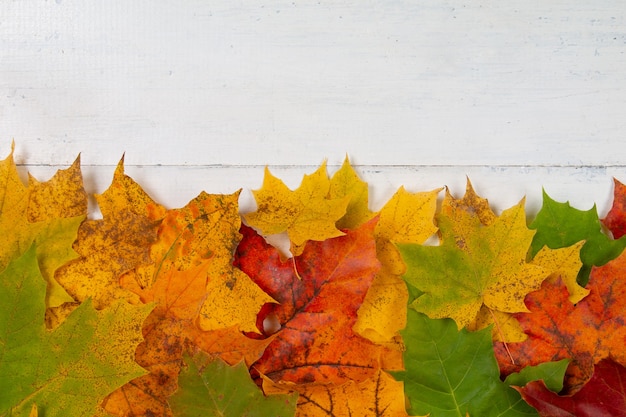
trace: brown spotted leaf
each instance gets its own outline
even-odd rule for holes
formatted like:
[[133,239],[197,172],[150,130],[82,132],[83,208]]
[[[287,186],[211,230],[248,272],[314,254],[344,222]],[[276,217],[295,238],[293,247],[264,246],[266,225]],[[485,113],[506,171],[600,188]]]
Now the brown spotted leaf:
[[103,215],[102,220],[88,220],[82,223],[78,231],[78,236],[73,248],[81,257],[65,265],[56,272],[55,277],[59,282],[76,300],[81,301],[91,298],[96,308],[102,309],[120,298],[135,303],[139,300],[134,294],[122,288],[119,284],[119,278],[121,274],[134,268],[138,265],[150,263],[149,253],[150,247],[156,240],[156,234],[164,209],[150,199],[144,191],[129,177],[124,174],[122,160],[115,171],[112,185],[101,195],[97,195],[96,199]]

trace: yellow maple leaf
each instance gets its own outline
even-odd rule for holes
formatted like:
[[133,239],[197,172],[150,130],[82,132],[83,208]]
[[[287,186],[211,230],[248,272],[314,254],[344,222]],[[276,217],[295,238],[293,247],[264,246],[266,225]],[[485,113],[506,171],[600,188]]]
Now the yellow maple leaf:
[[149,253],[150,246],[156,239],[156,234],[164,208],[157,204],[142,190],[140,186],[124,173],[123,158],[116,168],[112,183],[104,193],[95,197],[103,215],[102,220],[86,220],[80,226],[74,248],[79,253],[80,257],[62,266],[54,275],[60,284],[77,300],[81,302],[91,297],[95,308],[102,309],[121,298],[133,303],[138,303],[138,296],[118,285],[121,274],[136,267],[150,262]]
[[243,215],[246,221],[251,226],[261,231],[264,236],[286,232],[291,242],[291,251],[294,256],[301,254],[305,243],[309,240],[321,241],[334,237],[342,236],[343,232],[336,228],[336,224],[344,215],[350,200],[350,196],[329,200],[330,182],[326,172],[326,163],[324,162],[317,171],[309,175],[305,175],[300,186],[294,191],[290,190],[281,180],[273,176],[267,167],[262,188],[253,192],[257,205],[257,211]]
[[215,330],[237,326],[243,331],[258,332],[256,325],[256,316],[263,305],[274,301],[244,273],[232,265],[234,252],[241,238],[239,231],[241,223],[238,207],[239,192],[226,195],[202,193],[180,209],[169,210],[160,225],[157,240],[150,249],[151,262],[140,266],[127,273],[121,278],[122,286],[130,288],[136,283],[141,288],[149,288],[164,274],[171,270],[183,271],[194,267],[200,263],[208,260],[206,275],[208,279],[205,291],[207,295],[199,313],[198,324],[203,331]]
[[552,272],[550,276],[550,280],[555,280],[560,277],[570,293],[569,300],[575,305],[589,294],[589,290],[579,285],[577,281],[578,273],[582,266],[582,261],[580,257],[580,252],[585,242],[581,241],[569,247],[554,249],[544,246],[533,259],[532,263],[543,267]]
[[329,195],[329,199],[333,200],[337,200],[348,197],[349,201],[345,215],[337,222],[336,227],[340,229],[355,229],[373,218],[375,214],[369,208],[369,199],[368,184],[360,179],[350,163],[348,157],[346,157],[342,166],[331,178]]
[[498,218],[492,210],[488,202],[488,200],[477,195],[468,177],[466,180],[466,191],[464,195],[461,199],[457,199],[452,196],[446,187],[446,193],[441,210],[447,217],[457,217],[462,211],[470,216],[460,216],[456,224],[458,228],[468,227],[472,227],[467,225],[461,225],[461,221],[471,221],[477,220],[482,224],[487,226],[493,223]]
[[406,325],[406,308],[408,297],[406,286],[400,276],[406,269],[394,242],[422,244],[437,231],[434,221],[439,189],[428,192],[409,193],[402,186],[379,212],[379,219],[374,232],[377,246],[377,255],[383,267],[374,280],[358,313],[358,318],[353,330],[376,343],[389,343],[399,349],[398,332]]

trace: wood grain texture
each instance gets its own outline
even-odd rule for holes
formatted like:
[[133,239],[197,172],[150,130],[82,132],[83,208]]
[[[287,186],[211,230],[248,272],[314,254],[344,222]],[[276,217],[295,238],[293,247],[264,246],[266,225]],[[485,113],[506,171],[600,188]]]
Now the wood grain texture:
[[[69,165],[80,151],[84,165],[95,173],[106,172],[126,151],[126,159],[171,206],[191,196],[187,191],[259,188],[263,165],[275,166],[292,185],[327,157],[331,165],[340,163],[346,153],[364,170],[376,193],[404,184],[416,190],[464,182],[468,173],[478,189],[500,205],[529,193],[529,204],[536,204],[542,184],[555,196],[564,189],[563,199],[579,200],[582,208],[610,197],[612,174],[626,181],[624,133],[626,129],[626,19],[622,3],[613,1],[414,1],[219,1],[32,0],[0,2],[0,138],[4,155],[15,138],[17,161],[30,166]],[[189,172],[212,176],[209,181],[172,182],[171,176],[185,178]],[[588,186],[597,182],[602,188],[599,194]]]

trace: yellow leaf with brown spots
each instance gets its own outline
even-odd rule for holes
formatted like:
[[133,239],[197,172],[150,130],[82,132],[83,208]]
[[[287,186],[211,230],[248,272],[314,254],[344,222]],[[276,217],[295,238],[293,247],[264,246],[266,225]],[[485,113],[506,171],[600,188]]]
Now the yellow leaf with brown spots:
[[299,187],[294,191],[290,190],[281,180],[274,177],[266,167],[262,189],[253,191],[257,206],[257,211],[243,216],[250,226],[255,228],[265,235],[279,234],[286,231],[291,242],[291,251],[294,256],[301,254],[304,248],[304,244],[309,240],[321,241],[334,237],[342,236],[343,232],[336,228],[336,223],[345,215],[351,196],[345,196],[340,198],[330,199],[329,195],[331,184],[326,171],[326,163],[323,163],[317,171],[309,175],[305,175]]
[[232,265],[234,252],[241,238],[239,231],[241,221],[238,209],[239,192],[227,195],[213,195],[202,193],[183,208],[168,211],[159,228],[158,239],[150,249],[151,262],[125,274],[121,284],[128,287],[133,280],[140,288],[148,288],[164,274],[171,270],[184,271],[210,258],[207,270],[208,283],[205,292],[209,294],[201,308],[198,325],[204,330],[215,330],[235,326],[240,327],[242,331],[257,332],[256,316],[263,305],[274,301],[246,275]]
[[76,230],[86,214],[87,201],[83,188],[78,159],[69,170],[58,171],[52,179],[41,184],[31,176],[29,188],[21,182],[14,160],[12,152],[6,159],[0,162],[0,199],[2,203],[0,210],[0,234],[5,237],[0,244],[0,269],[4,269],[10,260],[22,254],[35,241],[37,245],[37,255],[42,273],[47,282],[47,291],[46,302],[49,307],[55,307],[67,302],[74,301],[54,278],[54,271],[64,263],[77,256],[70,246],[76,237]]
[[371,377],[361,382],[349,381],[340,385],[330,384],[297,384],[286,382],[277,383],[266,377],[263,377],[263,390],[267,395],[282,394],[290,394],[296,391],[299,395],[296,412],[296,417],[340,417],[345,416],[380,417],[408,417],[405,407],[405,399],[403,383],[399,382],[383,371],[379,370]]
[[[488,200],[477,195],[468,177],[467,179],[465,195],[460,199],[454,199],[446,187],[446,194],[443,202],[441,211],[448,217],[456,217],[459,212],[465,212],[470,216],[464,216],[456,223],[460,228],[464,227],[459,224],[461,220],[472,219],[477,218],[480,223],[486,226],[491,224],[498,218],[492,210],[488,202]],[[472,227],[468,225],[467,227]]]
[[97,202],[103,217],[113,217],[120,208],[126,209],[140,216],[153,220],[160,220],[165,216],[166,210],[163,206],[155,202],[142,188],[139,184],[130,177],[124,173],[124,157],[122,157],[115,170],[112,182],[106,191],[96,197]]
[[551,272],[540,266],[525,261],[534,233],[528,229],[522,200],[519,204],[505,211],[489,225],[483,225],[477,210],[462,210],[442,211],[437,217],[443,243],[439,246],[399,245],[400,250],[408,269],[404,277],[417,296],[410,306],[432,318],[453,318],[460,329],[474,321],[483,305],[493,311],[509,313],[528,311],[523,301],[526,294],[539,288]]
[[66,218],[87,215],[88,203],[87,194],[84,188],[79,156],[69,168],[57,171],[49,181],[41,182],[29,174],[29,199],[27,213],[28,221],[35,222],[50,220],[56,218]]
[[78,236],[73,248],[81,256],[57,270],[55,278],[76,300],[81,301],[91,298],[95,307],[100,310],[116,300],[123,299],[133,303],[138,303],[138,296],[120,287],[119,280],[121,274],[134,268],[138,265],[150,263],[149,250],[156,237],[157,229],[160,223],[159,216],[165,210],[151,199],[132,179],[124,174],[123,163],[121,161],[115,172],[112,184],[102,195],[97,195],[96,199],[103,215],[102,220],[88,220],[83,222],[78,231]]

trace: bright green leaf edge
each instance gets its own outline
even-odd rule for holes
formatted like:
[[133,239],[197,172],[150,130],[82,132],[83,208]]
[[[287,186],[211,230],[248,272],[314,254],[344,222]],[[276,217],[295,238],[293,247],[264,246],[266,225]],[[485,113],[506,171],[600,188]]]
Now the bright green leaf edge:
[[538,416],[537,412],[522,399],[519,393],[499,379],[499,369],[493,351],[490,327],[477,332],[470,332],[464,329],[459,331],[455,322],[450,319],[432,319],[409,308],[406,328],[401,332],[406,346],[404,357],[406,371],[392,373],[396,379],[404,382],[406,395],[410,403],[409,413],[413,415],[423,415],[428,414],[432,417],[466,417],[467,413],[471,416],[489,417],[494,416],[518,417],[527,416]]
[[620,255],[626,246],[626,236],[616,240],[611,238],[603,231],[603,227],[600,221],[595,204],[591,209],[585,211],[574,208],[567,202],[558,202],[550,197],[543,189],[543,205],[529,226],[530,229],[535,229],[536,233],[531,244],[530,256],[534,257],[544,245],[552,249],[556,249],[570,246],[582,240],[586,240],[580,254],[583,265],[578,276],[578,283],[585,286],[588,280],[590,271],[592,266],[601,266]]

